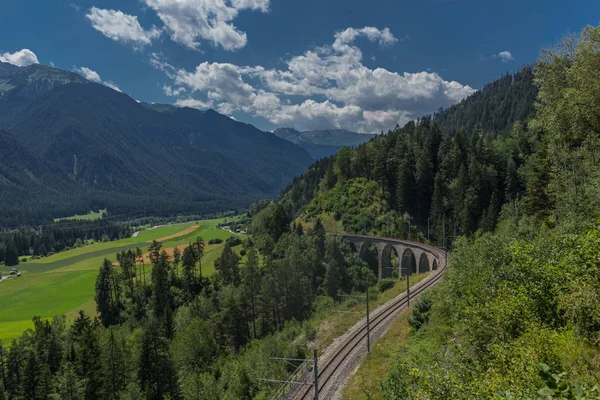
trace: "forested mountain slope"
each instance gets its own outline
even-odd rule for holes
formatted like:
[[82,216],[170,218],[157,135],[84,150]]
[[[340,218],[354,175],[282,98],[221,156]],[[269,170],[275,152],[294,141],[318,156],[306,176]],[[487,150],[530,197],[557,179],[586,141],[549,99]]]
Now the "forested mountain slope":
[[533,82],[534,66],[525,66],[514,74],[507,74],[485,86],[482,90],[477,92],[455,105],[434,114],[434,120],[444,134],[455,135],[461,128],[467,132],[504,133],[509,126],[515,121],[526,121],[534,112],[534,101],[537,94],[537,89]]
[[384,399],[467,399],[484,398],[509,399],[599,399],[598,387],[600,343],[599,299],[600,197],[600,153],[600,88],[597,83],[600,78],[600,27],[588,27],[578,36],[567,37],[555,50],[545,50],[536,66],[535,82],[539,89],[536,101],[537,114],[529,123],[530,134],[521,147],[528,149],[518,173],[519,196],[504,205],[498,227],[494,233],[481,233],[459,239],[454,248],[451,265],[438,292],[416,305],[412,320],[412,334],[404,347],[398,350],[394,368],[382,386]]
[[[67,215],[88,210],[95,207],[108,208],[118,213],[147,208],[149,212],[212,212],[246,205],[255,200],[272,196],[310,163],[310,156],[300,147],[249,125],[234,121],[211,110],[203,111],[165,106],[161,108],[138,103],[127,95],[88,81],[73,73],[38,65],[21,68],[1,63],[0,76],[0,125],[20,146],[21,157],[44,166],[45,182],[52,194],[46,199],[35,202],[31,185],[20,179],[13,180],[14,189],[3,193],[6,203],[0,212],[1,226],[17,222],[8,215],[36,216],[18,222],[61,216],[64,209],[70,209]],[[61,195],[65,187],[69,188],[67,197]],[[54,207],[58,203],[62,204],[61,210]],[[32,169],[31,175],[39,177]]]
[[[323,213],[336,214],[345,229],[352,231],[369,230],[380,233],[405,235],[408,229],[408,219],[426,235],[428,220],[435,240],[441,240],[444,221],[448,229],[459,234],[471,233],[480,228],[492,230],[502,205],[522,197],[524,187],[518,171],[537,142],[536,134],[529,131],[525,122],[534,113],[533,98],[537,90],[533,84],[532,67],[525,67],[514,75],[506,75],[460,103],[429,117],[410,122],[403,127],[360,146],[356,150],[344,149],[332,158],[317,162],[283,192],[280,200],[288,212],[295,216],[304,211],[309,219]],[[538,193],[535,201],[544,201],[542,194]]]

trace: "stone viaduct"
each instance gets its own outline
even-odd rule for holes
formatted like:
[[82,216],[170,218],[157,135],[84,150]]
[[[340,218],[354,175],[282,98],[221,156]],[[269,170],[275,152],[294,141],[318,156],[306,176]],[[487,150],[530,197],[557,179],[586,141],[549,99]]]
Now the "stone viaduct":
[[[398,272],[399,276],[404,276],[408,274],[414,274],[437,270],[440,265],[441,250],[431,246],[415,242],[391,238],[373,237],[355,234],[339,234],[339,236],[352,242],[362,258],[371,244],[377,249],[378,273],[379,279],[391,277],[393,269],[398,268]],[[399,262],[396,266],[392,266],[392,253],[395,252]]]

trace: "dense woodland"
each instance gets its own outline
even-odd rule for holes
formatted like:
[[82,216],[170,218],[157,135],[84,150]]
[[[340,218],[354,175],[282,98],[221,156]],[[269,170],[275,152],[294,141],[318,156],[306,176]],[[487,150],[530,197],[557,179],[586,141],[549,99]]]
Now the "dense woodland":
[[[481,229],[485,231],[493,230],[503,204],[514,202],[526,195],[524,179],[526,174],[535,174],[531,166],[521,168],[538,144],[539,139],[520,118],[531,115],[533,108],[532,98],[537,91],[533,81],[533,67],[527,65],[514,75],[507,75],[488,85],[474,96],[477,101],[470,98],[432,117],[425,117],[360,146],[356,149],[345,148],[334,157],[317,162],[283,192],[281,202],[290,214],[310,218],[325,214],[333,214],[344,230],[351,232],[367,232],[387,236],[408,237],[410,220],[412,237],[426,237],[429,219],[431,240],[442,245],[445,222],[446,236],[469,234]],[[526,205],[546,200],[530,194]],[[455,128],[454,118],[474,129]],[[493,129],[484,132],[483,127]]]
[[[217,274],[208,278],[202,274],[203,241],[199,238],[170,259],[157,242],[151,245],[152,267],[140,266],[138,251],[118,254],[119,268],[106,261],[100,268],[95,290],[99,319],[81,314],[70,327],[62,316],[48,322],[36,320],[36,328],[0,350],[0,399],[265,399],[274,390],[261,378],[284,378],[290,368],[269,359],[274,356],[305,357],[311,333],[306,322],[325,297],[336,299],[342,292],[361,291],[374,279],[373,271],[339,240],[325,235],[324,224],[336,220],[340,230],[425,239],[428,218],[433,243],[452,246],[451,264],[440,287],[416,305],[411,318],[412,331],[389,376],[382,381],[383,396],[390,399],[462,399],[485,398],[512,399],[598,399],[600,319],[599,309],[600,185],[600,109],[596,100],[600,98],[600,28],[588,28],[578,38],[567,38],[554,50],[545,51],[537,64],[487,86],[474,99],[406,125],[353,150],[346,148],[331,158],[317,162],[283,193],[278,203],[263,204],[252,210],[251,237],[243,246],[245,263],[228,243],[216,264]],[[299,220],[311,220],[313,228],[305,229]]]
[[535,116],[528,121],[522,163],[517,165],[519,194],[503,206],[498,227],[494,233],[480,231],[469,238],[463,237],[456,244],[451,265],[440,288],[417,304],[412,319],[412,335],[406,346],[400,350],[392,373],[383,383],[383,392],[387,399],[462,399],[485,398],[510,399],[598,399],[600,319],[598,306],[600,297],[598,249],[600,245],[599,151],[600,147],[599,68],[600,28],[585,28],[580,36],[567,37],[554,49],[544,51],[535,69],[535,83],[539,89]]

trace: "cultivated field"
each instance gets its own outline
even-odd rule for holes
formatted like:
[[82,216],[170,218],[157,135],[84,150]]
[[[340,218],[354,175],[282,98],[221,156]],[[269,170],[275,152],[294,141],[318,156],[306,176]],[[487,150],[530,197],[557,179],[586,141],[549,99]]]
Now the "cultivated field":
[[[22,273],[22,277],[0,282],[0,338],[5,344],[17,337],[26,329],[33,326],[31,320],[33,316],[37,315],[43,318],[49,318],[59,314],[75,315],[81,308],[89,313],[95,313],[94,292],[95,280],[100,266],[105,258],[115,261],[117,252],[140,247],[145,253],[151,240],[162,239],[163,247],[172,253],[172,249],[177,245],[181,249],[198,236],[202,236],[205,241],[215,238],[227,239],[233,234],[215,227],[221,220],[206,220],[160,227],[143,231],[136,237],[105,243],[98,243],[59,253],[49,257],[20,264],[19,269]],[[221,254],[223,244],[207,246],[202,267],[203,276],[214,273],[214,262]],[[5,274],[8,268],[0,267]],[[151,270],[146,267],[146,274]]]

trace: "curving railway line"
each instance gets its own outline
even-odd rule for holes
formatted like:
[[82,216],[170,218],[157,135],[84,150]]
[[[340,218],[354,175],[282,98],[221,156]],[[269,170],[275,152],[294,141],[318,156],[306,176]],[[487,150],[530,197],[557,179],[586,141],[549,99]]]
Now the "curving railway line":
[[[365,323],[360,322],[361,326],[352,333],[350,337],[331,351],[328,357],[320,357],[318,364],[318,399],[330,398],[335,389],[336,373],[344,363],[351,362],[350,358],[361,348],[366,346],[367,328]],[[372,335],[375,330],[387,321],[408,304],[409,300],[405,293],[393,300],[381,306],[371,314],[370,323],[370,330]],[[433,272],[430,276],[410,289],[410,300],[417,297],[423,292],[436,285],[441,279],[446,267],[446,252],[437,248],[417,243],[413,244],[425,247],[439,258],[439,269]],[[290,397],[303,400],[316,399],[314,387],[306,385],[295,390]],[[406,244],[412,242],[401,241]]]

